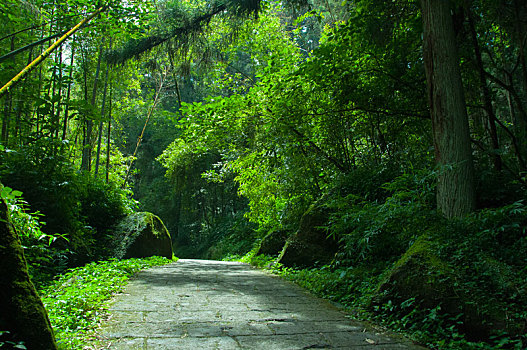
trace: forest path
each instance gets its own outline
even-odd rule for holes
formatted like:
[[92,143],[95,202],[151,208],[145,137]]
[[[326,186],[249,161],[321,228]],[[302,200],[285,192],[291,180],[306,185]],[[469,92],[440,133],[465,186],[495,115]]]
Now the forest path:
[[232,262],[182,259],[175,263],[142,271],[129,282],[123,294],[118,295],[110,308],[110,318],[103,326],[100,337],[105,343],[105,348],[122,350],[145,349],[151,350],[164,349],[263,349],[267,350],[300,349],[423,349],[400,339],[390,338],[384,334],[368,330],[364,324],[348,319],[344,313],[326,301],[315,297],[294,284],[245,264]]

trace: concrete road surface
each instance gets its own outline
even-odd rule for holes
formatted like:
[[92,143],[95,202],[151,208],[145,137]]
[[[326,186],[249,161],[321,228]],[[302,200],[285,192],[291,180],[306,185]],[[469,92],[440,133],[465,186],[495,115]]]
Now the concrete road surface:
[[127,350],[142,349],[154,350],[167,349],[218,349],[222,350],[239,349],[263,349],[268,350],[301,349],[423,349],[399,337],[392,337],[372,330],[359,322],[351,320],[340,310],[328,302],[314,296],[292,283],[243,263],[182,259],[175,263],[142,271],[132,279],[110,308],[110,319],[106,321],[99,335],[105,349]]

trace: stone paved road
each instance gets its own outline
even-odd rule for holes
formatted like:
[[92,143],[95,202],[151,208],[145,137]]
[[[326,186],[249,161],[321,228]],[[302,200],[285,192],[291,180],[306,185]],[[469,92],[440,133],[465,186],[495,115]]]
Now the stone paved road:
[[267,350],[300,349],[423,349],[400,339],[396,339],[371,331],[366,331],[365,326],[349,319],[339,310],[326,301],[312,296],[296,285],[242,263],[182,259],[175,263],[142,271],[130,281],[123,294],[117,296],[110,309],[111,318],[103,326],[100,336],[105,345],[105,349],[127,350],[140,349],[156,350],[165,349],[218,349],[222,350],[237,349],[263,349]]

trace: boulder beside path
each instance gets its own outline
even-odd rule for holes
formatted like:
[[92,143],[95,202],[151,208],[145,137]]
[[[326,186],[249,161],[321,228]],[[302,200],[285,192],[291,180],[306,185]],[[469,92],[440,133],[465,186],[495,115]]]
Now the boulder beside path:
[[149,212],[134,213],[126,217],[117,225],[116,230],[117,246],[114,254],[116,258],[141,258],[153,256],[161,256],[171,259],[173,255],[171,238],[167,229],[159,217]]

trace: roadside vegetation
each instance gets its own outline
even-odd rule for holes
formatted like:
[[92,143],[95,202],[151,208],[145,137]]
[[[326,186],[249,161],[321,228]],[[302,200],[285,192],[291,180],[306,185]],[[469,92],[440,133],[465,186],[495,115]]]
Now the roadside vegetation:
[[140,270],[155,266],[163,265],[172,262],[168,258],[152,257],[150,258],[102,261],[90,263],[82,267],[71,269],[41,289],[39,293],[46,308],[52,324],[59,349],[80,349],[95,342],[95,331],[102,321],[108,314],[107,309],[113,296],[121,291],[127,280]]

